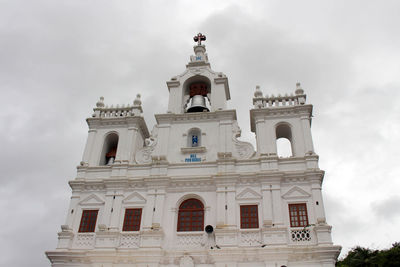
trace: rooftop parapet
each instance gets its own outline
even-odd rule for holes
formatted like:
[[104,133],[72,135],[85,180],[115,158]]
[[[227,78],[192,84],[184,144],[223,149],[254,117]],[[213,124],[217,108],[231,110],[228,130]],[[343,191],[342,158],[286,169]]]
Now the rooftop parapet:
[[254,94],[253,103],[255,109],[268,108],[273,108],[289,106],[293,106],[304,105],[306,102],[306,96],[303,89],[301,87],[300,83],[296,84],[295,96],[292,92],[290,95],[286,94],[284,96],[280,95],[276,96],[272,95],[270,96],[266,95],[264,98],[262,91],[260,90],[260,86],[256,86],[256,90]]
[[141,105],[140,94],[137,94],[136,98],[133,102],[132,106],[128,104],[127,106],[124,105],[120,106],[118,105],[114,107],[113,105],[107,107],[104,103],[104,97],[100,97],[100,99],[96,104],[96,108],[93,109],[94,113],[92,115],[93,118],[109,118],[124,117],[141,116],[143,112]]

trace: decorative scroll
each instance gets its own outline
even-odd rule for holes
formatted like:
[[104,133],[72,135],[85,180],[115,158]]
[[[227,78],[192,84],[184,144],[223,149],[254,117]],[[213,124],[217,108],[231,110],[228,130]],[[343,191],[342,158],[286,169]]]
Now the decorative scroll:
[[140,164],[144,164],[151,163],[152,159],[151,155],[154,150],[157,143],[158,128],[155,126],[152,131],[151,136],[145,140],[145,146],[136,152],[135,159],[136,163]]
[[241,136],[241,130],[238,125],[235,121],[232,126],[232,130],[233,134],[232,139],[234,143],[236,151],[236,153],[239,159],[248,159],[252,157],[255,153],[255,152],[254,148],[252,144],[248,142],[240,141],[237,138]]

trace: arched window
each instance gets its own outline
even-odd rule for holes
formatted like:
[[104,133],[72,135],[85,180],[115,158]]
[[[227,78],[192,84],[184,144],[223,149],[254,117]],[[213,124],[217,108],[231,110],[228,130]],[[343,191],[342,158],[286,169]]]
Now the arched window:
[[101,156],[100,161],[100,165],[112,165],[114,162],[116,156],[118,144],[119,136],[115,133],[110,133],[105,139]]
[[204,207],[201,201],[197,199],[192,198],[186,200],[180,205],[178,215],[178,220],[177,231],[203,231],[204,225]]
[[201,130],[197,128],[193,128],[189,130],[188,134],[188,138],[187,147],[197,147],[201,146]]
[[277,140],[276,141],[277,149],[277,153],[279,157],[289,157],[293,156],[292,143],[292,135],[290,126],[286,124],[281,124],[276,127],[276,136]]

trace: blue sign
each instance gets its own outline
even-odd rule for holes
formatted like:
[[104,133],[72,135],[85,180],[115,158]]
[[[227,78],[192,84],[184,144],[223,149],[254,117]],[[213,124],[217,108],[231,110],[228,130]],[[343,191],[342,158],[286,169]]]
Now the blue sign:
[[196,60],[201,60],[201,56],[196,56]]
[[185,162],[201,162],[201,158],[197,158],[197,155],[195,154],[190,154],[190,157],[189,158],[185,158]]

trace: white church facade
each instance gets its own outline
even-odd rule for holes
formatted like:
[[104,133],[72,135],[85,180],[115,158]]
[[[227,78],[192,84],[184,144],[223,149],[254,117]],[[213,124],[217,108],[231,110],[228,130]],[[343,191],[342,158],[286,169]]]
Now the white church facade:
[[[77,168],[77,177],[69,182],[72,194],[66,220],[58,234],[57,249],[45,252],[53,267],[179,267],[334,267],[341,248],[332,244],[331,227],[326,221],[321,190],[324,173],[318,166],[318,156],[314,151],[311,133],[312,105],[306,103],[306,96],[298,83],[293,95],[265,97],[258,86],[253,97],[254,108],[250,110],[251,131],[256,135],[256,149],[252,144],[238,140],[241,133],[234,110],[226,108],[230,93],[227,75],[212,70],[203,44],[204,36],[200,34],[194,38],[198,42],[184,72],[167,81],[169,93],[168,112],[155,115],[157,122],[150,133],[142,114],[140,94],[130,106],[105,106],[103,97],[96,105],[92,117],[88,118],[89,133],[81,164]],[[277,153],[277,141],[281,137],[290,141],[292,156],[280,158]]]

